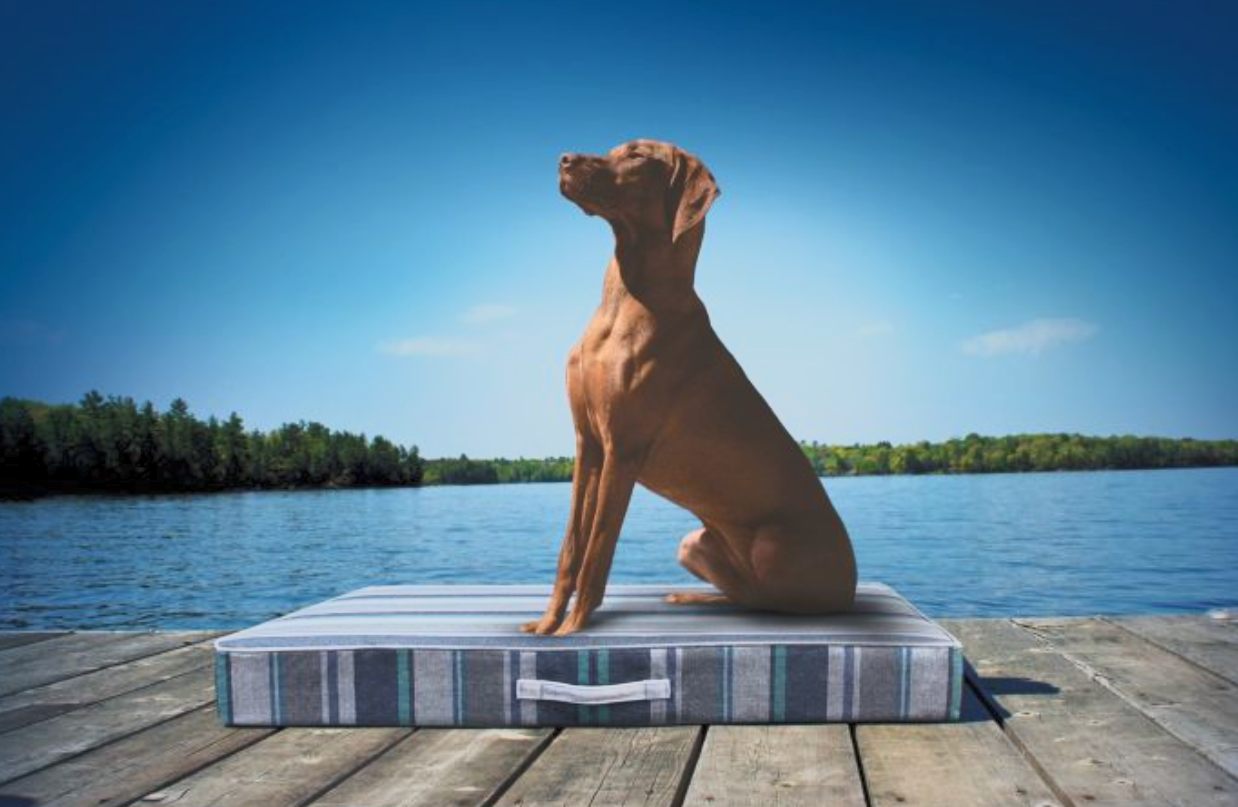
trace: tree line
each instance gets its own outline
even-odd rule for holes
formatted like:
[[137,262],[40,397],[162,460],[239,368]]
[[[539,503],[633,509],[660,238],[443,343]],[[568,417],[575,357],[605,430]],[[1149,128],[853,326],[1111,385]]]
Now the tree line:
[[344,487],[370,485],[421,485],[425,465],[415,445],[407,449],[382,437],[331,430],[319,423],[291,422],[271,431],[247,430],[237,413],[222,421],[212,416],[203,422],[194,416],[183,399],[175,399],[164,413],[147,402],[139,407],[131,397],[103,396],[92,390],[75,405],[54,405],[8,397],[0,399],[0,490],[21,495],[57,491],[180,492],[245,488]]
[[[988,437],[975,434],[938,443],[923,441],[913,444],[893,445],[888,442],[849,446],[802,442],[801,449],[819,476],[944,474],[1143,469],[1238,466],[1238,440],[1204,440],[1125,436],[1099,437],[1061,433]],[[573,458],[472,460],[463,455],[458,459],[428,460],[426,470],[425,484],[476,484],[537,481],[571,481]]]
[[973,434],[939,443],[922,442],[899,445],[883,442],[870,445],[830,446],[813,442],[800,445],[817,473],[823,476],[854,475],[990,473],[1076,470],[1149,469],[1228,466],[1238,465],[1238,440],[1204,440],[1125,436],[1098,437],[1075,434],[1026,434],[998,437],[987,437]]
[[[9,397],[0,398],[0,492],[22,495],[58,491],[168,492],[258,488],[393,486],[571,481],[573,458],[517,459],[421,458],[417,446],[403,447],[383,438],[332,430],[316,422],[287,423],[272,431],[248,430],[235,412],[226,420],[195,418],[183,399],[176,399],[164,413],[126,397],[104,396],[92,391],[75,404],[55,405]],[[1074,434],[1032,434],[992,437],[971,434],[939,443],[827,445],[814,442],[801,443],[801,449],[818,475],[937,474],[1238,466],[1238,441],[1125,436],[1097,437]]]

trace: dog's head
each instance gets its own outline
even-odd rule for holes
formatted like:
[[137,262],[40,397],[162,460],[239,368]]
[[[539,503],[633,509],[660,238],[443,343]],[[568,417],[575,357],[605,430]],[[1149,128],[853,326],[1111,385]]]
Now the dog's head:
[[565,154],[560,158],[560,191],[589,215],[599,215],[614,224],[620,222],[640,232],[652,231],[662,233],[673,242],[702,222],[711,204],[720,192],[712,175],[700,160],[672,144],[644,139],[634,140],[616,147],[604,156]]

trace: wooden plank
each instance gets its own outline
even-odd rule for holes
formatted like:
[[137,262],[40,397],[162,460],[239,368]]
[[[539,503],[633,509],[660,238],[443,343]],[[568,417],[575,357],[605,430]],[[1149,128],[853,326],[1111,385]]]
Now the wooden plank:
[[1059,791],[1078,805],[1137,807],[1156,805],[1222,807],[1238,804],[1238,782],[1184,743],[1160,728],[1136,708],[1095,682],[1075,664],[1008,620],[943,620],[944,626],[963,642],[981,687],[1003,712],[1005,731],[1040,767]]
[[213,669],[203,669],[27,726],[0,736],[0,783],[8,781],[210,703],[214,698]]
[[10,632],[0,633],[0,651],[2,651],[27,645],[66,635],[66,632],[35,632]]
[[554,804],[566,807],[642,804],[648,807],[673,804],[702,729],[696,726],[632,728],[585,727],[564,729],[502,796],[496,804],[535,807]]
[[313,802],[313,807],[471,807],[486,803],[518,773],[527,760],[538,753],[552,737],[554,730],[547,728],[470,729],[421,729],[400,742],[374,762]]
[[167,680],[211,664],[213,660],[213,644],[209,641],[161,653],[20,692],[0,699],[0,729],[1,733],[162,681]]
[[284,730],[188,777],[143,796],[141,805],[173,804],[177,807],[248,807],[288,807],[305,804],[319,793],[335,785],[409,734],[408,728],[292,728]]
[[1163,648],[1179,655],[1234,683],[1238,683],[1238,628],[1231,622],[1218,620],[1203,616],[1145,616],[1108,618],[1112,622]]
[[1233,776],[1238,776],[1238,688],[1233,683],[1108,622],[1097,619],[1037,619],[1015,621],[1043,639],[1103,685],[1143,712],[1171,733],[1198,750]]
[[221,724],[213,707],[204,707],[51,766],[0,787],[0,804],[36,804],[42,807],[104,807],[127,804],[270,735],[274,730],[263,728],[228,728]]
[[829,805],[840,807],[865,807],[864,793],[849,729],[845,724],[829,725],[719,725],[709,727],[686,794],[685,807],[791,807]]
[[92,632],[76,633],[20,647],[0,654],[0,697],[31,688],[198,642],[218,633],[200,632]]
[[1054,794],[980,704],[970,687],[963,687],[963,721],[953,724],[862,724],[854,727],[870,801],[876,807],[887,805],[905,807],[976,807],[992,805],[1061,806]]

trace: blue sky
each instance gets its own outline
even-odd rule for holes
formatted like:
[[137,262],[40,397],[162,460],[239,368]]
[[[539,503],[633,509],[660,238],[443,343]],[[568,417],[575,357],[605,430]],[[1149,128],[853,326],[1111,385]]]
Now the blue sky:
[[697,279],[716,329],[794,436],[826,442],[935,440],[966,434],[1056,431],[1238,437],[1238,48],[1238,8],[1231,3],[1027,3],[703,4],[670,9],[638,4],[82,2],[2,0],[0,25],[0,394],[70,402],[91,388],[159,403],[182,395],[200,415],[237,411],[258,428],[301,418],[417,444],[427,456],[570,455],[574,443],[562,376],[565,356],[597,305],[612,235],[557,194],[556,157],[562,150],[599,152],[636,136],[670,140],[701,156],[724,190],[711,212]]

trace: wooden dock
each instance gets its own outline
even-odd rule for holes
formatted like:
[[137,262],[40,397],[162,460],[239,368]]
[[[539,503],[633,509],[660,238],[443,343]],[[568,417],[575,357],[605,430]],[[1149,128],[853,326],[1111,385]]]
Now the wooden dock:
[[213,703],[211,632],[0,633],[0,806],[124,805],[373,807],[531,805],[847,806],[1086,805],[1238,805],[1238,625],[1196,617],[945,620],[965,645],[970,664],[961,723],[530,729],[239,729],[220,726]]

